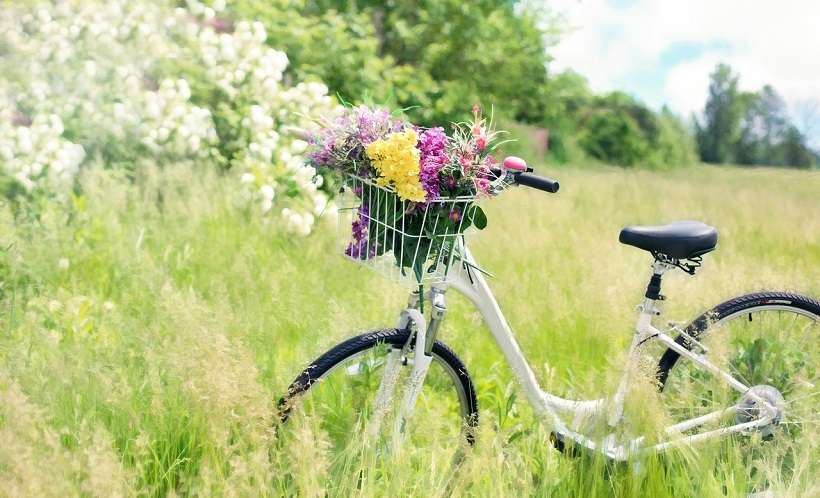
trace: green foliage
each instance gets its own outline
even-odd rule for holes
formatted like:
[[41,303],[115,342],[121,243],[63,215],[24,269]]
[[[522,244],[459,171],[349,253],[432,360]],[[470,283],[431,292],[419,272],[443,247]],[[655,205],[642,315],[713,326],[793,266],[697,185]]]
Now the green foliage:
[[746,165],[772,165],[809,167],[817,163],[817,154],[811,151],[803,134],[791,123],[784,101],[770,85],[765,85],[759,92],[738,92],[739,75],[735,74],[728,65],[719,64],[711,76],[709,95],[704,111],[703,122],[696,120],[696,133],[700,155],[703,161],[714,163],[734,162]]
[[621,166],[631,166],[637,163],[647,155],[649,144],[644,136],[640,127],[633,117],[624,112],[620,112],[616,109],[608,109],[604,108],[593,112],[584,124],[584,133],[580,140],[580,144],[589,155],[603,161],[608,161]]
[[270,34],[269,44],[289,54],[292,72],[298,78],[318,77],[345,100],[353,102],[388,102],[397,107],[407,108],[410,119],[425,125],[430,125],[461,121],[472,105],[478,103],[500,109],[511,118],[533,122],[542,119],[544,108],[541,92],[546,82],[545,38],[536,17],[525,12],[515,14],[510,4],[485,0],[469,3],[459,0],[413,2],[408,0],[394,2],[277,0],[272,2],[238,0],[229,7],[238,18],[255,19],[264,23]]
[[807,140],[804,134],[794,125],[791,125],[786,128],[782,139],[778,146],[778,151],[783,164],[803,167],[820,164],[820,155],[807,147]]
[[692,159],[693,150],[688,133],[682,123],[667,108],[657,115],[640,102],[622,92],[613,92],[605,96],[593,98],[589,107],[582,112],[583,117],[580,122],[580,138],[579,143],[586,153],[599,160],[623,166],[642,165],[659,169],[686,164]]
[[704,124],[696,119],[696,134],[702,161],[724,163],[733,160],[733,144],[737,141],[739,130],[739,122],[743,112],[743,106],[738,94],[738,76],[734,74],[729,66],[725,64],[719,64],[711,76],[708,99],[704,111]]
[[544,126],[548,127],[550,135],[550,156],[560,162],[564,162],[579,159],[582,153],[574,144],[577,136],[578,126],[578,117],[585,108],[591,103],[593,96],[584,77],[574,71],[568,70],[552,75],[548,80],[544,94]]
[[694,163],[698,160],[696,145],[690,129],[681,119],[665,106],[657,116],[658,122],[658,132],[657,141],[652,150],[649,162],[659,166],[681,166]]

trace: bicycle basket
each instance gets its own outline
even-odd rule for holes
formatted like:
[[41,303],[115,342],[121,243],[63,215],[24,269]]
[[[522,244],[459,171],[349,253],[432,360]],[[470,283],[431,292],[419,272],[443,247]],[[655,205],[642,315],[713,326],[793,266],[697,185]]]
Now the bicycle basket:
[[437,199],[426,203],[419,203],[401,200],[392,188],[378,185],[375,181],[352,175],[345,175],[339,220],[339,236],[343,242],[344,254],[347,258],[374,270],[391,280],[404,284],[415,285],[444,282],[462,269],[461,256],[465,243],[465,232],[472,224],[473,206],[476,201],[476,196]]

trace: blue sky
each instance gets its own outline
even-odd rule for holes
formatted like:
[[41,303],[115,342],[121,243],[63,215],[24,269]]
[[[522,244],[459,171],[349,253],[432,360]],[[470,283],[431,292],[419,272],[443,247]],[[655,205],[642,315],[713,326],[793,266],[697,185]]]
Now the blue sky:
[[[678,65],[687,61],[695,60],[707,53],[720,53],[728,51],[728,46],[725,41],[718,40],[697,42],[691,41],[682,41],[672,43],[661,52],[656,61],[647,61],[640,64],[636,64],[632,71],[620,76],[614,80],[613,84],[637,95],[647,103],[655,107],[660,107],[666,103],[664,92],[664,85],[669,71]],[[617,42],[617,37],[613,35],[613,42]]]
[[619,89],[629,92],[656,108],[665,105],[685,117],[702,110],[707,92],[709,74],[718,62],[728,62],[741,76],[740,85],[742,90],[757,90],[768,82],[783,96],[796,123],[810,133],[814,146],[820,146],[820,6],[819,0],[634,0],[549,0],[548,5],[563,17],[567,28],[558,45],[550,50],[554,69],[572,68],[587,77],[593,89],[600,91]]

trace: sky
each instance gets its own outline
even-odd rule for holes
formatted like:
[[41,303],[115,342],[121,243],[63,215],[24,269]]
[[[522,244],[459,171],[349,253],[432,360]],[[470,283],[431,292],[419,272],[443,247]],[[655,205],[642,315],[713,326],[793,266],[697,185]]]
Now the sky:
[[757,90],[767,83],[772,85],[785,100],[795,123],[809,133],[812,145],[820,147],[820,0],[550,0],[549,6],[563,17],[566,28],[558,44],[549,51],[554,60],[549,67],[557,70],[571,68],[588,78],[591,87],[596,91],[625,90],[656,109],[665,104],[683,117],[702,111],[707,95],[709,75],[718,62],[727,62],[740,75],[740,90]]

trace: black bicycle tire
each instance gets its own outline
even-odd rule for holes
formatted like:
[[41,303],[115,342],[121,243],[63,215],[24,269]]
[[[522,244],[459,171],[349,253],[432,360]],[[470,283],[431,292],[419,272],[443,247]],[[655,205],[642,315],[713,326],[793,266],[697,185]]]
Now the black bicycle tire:
[[[287,392],[278,402],[279,421],[286,422],[294,403],[328,372],[336,365],[357,354],[381,344],[386,344],[400,348],[408,342],[410,331],[397,329],[382,329],[365,333],[345,340],[323,354],[302,371],[290,385]],[[438,340],[433,343],[432,354],[449,366],[456,375],[466,396],[465,425],[470,430],[466,431],[467,441],[473,443],[473,430],[478,425],[478,405],[475,389],[471,378],[464,364],[452,349]]]
[[[703,313],[683,329],[685,333],[678,336],[674,341],[690,350],[692,345],[687,336],[697,340],[711,328],[712,324],[738,313],[774,305],[781,306],[811,313],[820,317],[820,301],[807,296],[789,292],[773,291],[763,291],[739,296],[728,300]],[[669,374],[681,355],[670,348],[666,350],[659,360],[657,371],[657,379],[659,386],[659,390],[663,390]]]

